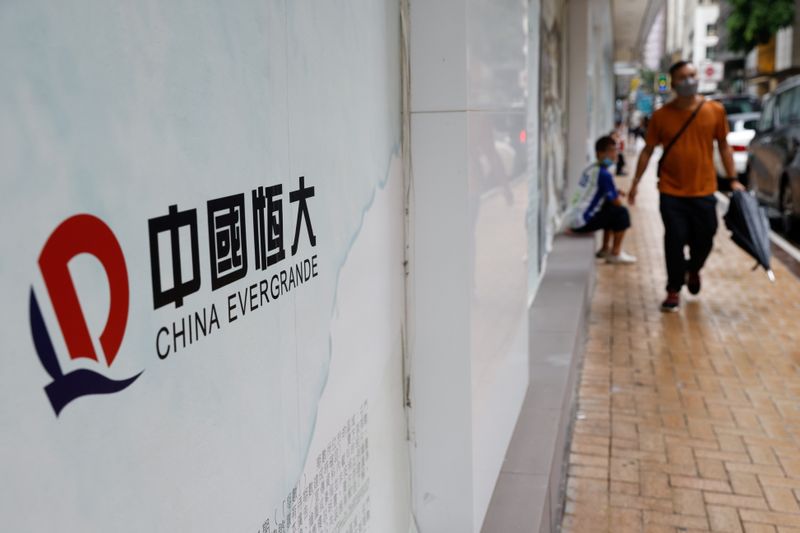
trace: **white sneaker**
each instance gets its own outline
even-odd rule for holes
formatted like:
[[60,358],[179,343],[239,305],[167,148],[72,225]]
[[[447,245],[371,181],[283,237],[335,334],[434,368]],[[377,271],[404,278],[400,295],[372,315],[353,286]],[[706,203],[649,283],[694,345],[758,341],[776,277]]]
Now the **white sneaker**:
[[610,255],[606,258],[606,262],[612,264],[632,264],[637,262],[637,258],[623,251],[618,255]]

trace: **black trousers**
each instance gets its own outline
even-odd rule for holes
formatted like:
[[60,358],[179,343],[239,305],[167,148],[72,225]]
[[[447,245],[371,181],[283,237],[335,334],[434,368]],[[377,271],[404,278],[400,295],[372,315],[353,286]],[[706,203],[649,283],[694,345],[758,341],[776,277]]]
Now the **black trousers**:
[[577,233],[588,233],[600,230],[610,230],[614,232],[624,231],[629,228],[631,224],[629,212],[626,207],[619,205],[615,205],[608,201],[605,201],[600,211],[593,216],[584,226],[572,230]]
[[[665,228],[664,247],[668,279],[667,291],[679,292],[685,281],[686,271],[699,273],[712,249],[714,236],[718,226],[716,207],[716,199],[713,195],[701,197],[677,197],[661,193],[660,198],[660,212]],[[686,259],[684,249],[688,244],[689,250],[689,260]]]

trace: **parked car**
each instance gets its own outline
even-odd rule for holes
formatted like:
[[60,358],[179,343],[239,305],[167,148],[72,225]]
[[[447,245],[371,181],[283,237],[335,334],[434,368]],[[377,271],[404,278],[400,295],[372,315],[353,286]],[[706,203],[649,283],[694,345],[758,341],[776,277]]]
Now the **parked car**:
[[[733,114],[728,116],[729,126],[729,132],[727,136],[727,141],[732,150],[733,154],[734,165],[736,173],[743,182],[746,182],[746,173],[748,158],[748,154],[747,150],[751,141],[755,136],[761,114],[760,112],[751,112],[749,113]],[[718,176],[723,178],[727,174],[722,163],[718,150],[714,149],[714,161]]]
[[800,76],[795,76],[781,83],[765,101],[763,110],[756,134],[749,146],[748,175],[748,187],[754,191],[760,202],[778,211],[786,231],[792,231],[798,227],[797,221],[800,216]]

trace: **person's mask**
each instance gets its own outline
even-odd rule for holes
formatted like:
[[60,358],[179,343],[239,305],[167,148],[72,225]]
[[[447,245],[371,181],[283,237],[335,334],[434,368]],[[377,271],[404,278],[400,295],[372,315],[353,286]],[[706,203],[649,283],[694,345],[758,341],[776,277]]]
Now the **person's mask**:
[[698,80],[691,78],[687,78],[680,83],[676,85],[675,90],[678,95],[682,97],[692,96],[698,93]]
[[604,158],[600,163],[603,167],[607,168],[613,165],[614,163],[614,161],[609,158]]

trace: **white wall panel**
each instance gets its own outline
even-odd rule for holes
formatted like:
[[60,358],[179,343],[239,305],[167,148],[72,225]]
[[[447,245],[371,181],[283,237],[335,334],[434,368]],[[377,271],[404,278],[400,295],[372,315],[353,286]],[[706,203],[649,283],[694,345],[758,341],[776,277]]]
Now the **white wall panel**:
[[466,6],[464,0],[438,0],[434,2],[427,2],[410,0],[409,5],[412,37],[409,42],[413,68],[411,79],[411,112],[448,111],[463,110],[467,104],[466,65],[467,58],[464,43],[466,36]]
[[[463,0],[432,8],[429,2],[411,2],[412,189],[411,282],[412,387],[414,508],[421,531],[478,531],[481,526],[527,386],[528,373],[526,303],[528,288],[526,212],[528,208],[527,84],[528,6],[525,1],[483,2]],[[456,57],[463,56],[460,71],[450,72],[451,64],[441,66],[451,79],[441,83],[441,72],[430,73],[431,57]],[[468,100],[459,102],[450,96],[465,94]]]
[[[399,5],[395,1],[269,2],[145,2],[120,5],[94,1],[68,5],[36,1],[6,2],[0,9],[0,181],[0,224],[9,229],[0,239],[6,254],[0,264],[0,287],[8,302],[0,311],[4,352],[0,363],[0,530],[124,531],[306,531],[313,520],[322,530],[408,531],[410,498],[402,378],[403,284],[403,173],[400,161]],[[39,254],[59,224],[80,212],[102,219],[123,251],[128,299],[120,348],[113,362],[99,339],[120,286],[110,290],[105,267],[84,252],[67,266],[98,360],[71,356],[67,341],[77,328],[58,319],[53,296],[69,284],[41,273]],[[154,301],[148,221],[167,214],[173,204],[180,211],[196,209],[200,288],[177,303],[159,307]],[[42,334],[32,335],[31,294],[36,296],[61,372],[90,371],[105,379],[139,378],[122,391],[78,397],[57,413],[43,389],[58,377],[40,361]],[[256,265],[253,189],[280,184],[284,223],[269,236],[283,235],[285,258],[261,271]],[[215,309],[219,326],[183,345],[186,334],[163,359],[158,354],[159,331]],[[234,233],[226,233],[231,249],[209,234],[208,201],[243,193]],[[212,289],[210,251],[247,253],[244,277]],[[289,288],[263,301],[259,284],[314,256],[317,275]],[[303,221],[296,251],[292,251],[299,203],[289,201],[301,178],[316,190],[307,205],[317,242],[313,243]],[[92,247],[102,233],[93,226],[58,242]],[[164,238],[161,265],[165,285],[173,282],[170,238]],[[187,225],[180,252],[186,279],[193,273]]]
[[412,333],[412,403],[414,434],[413,465],[414,511],[421,531],[472,531],[471,503],[474,484],[472,469],[472,432],[470,344],[470,287],[472,272],[469,259],[470,246],[466,158],[467,113],[444,113],[417,113],[412,115],[411,130],[414,183],[412,195],[414,232],[410,236],[413,253],[411,283],[409,287],[413,306],[409,311],[409,326]]

